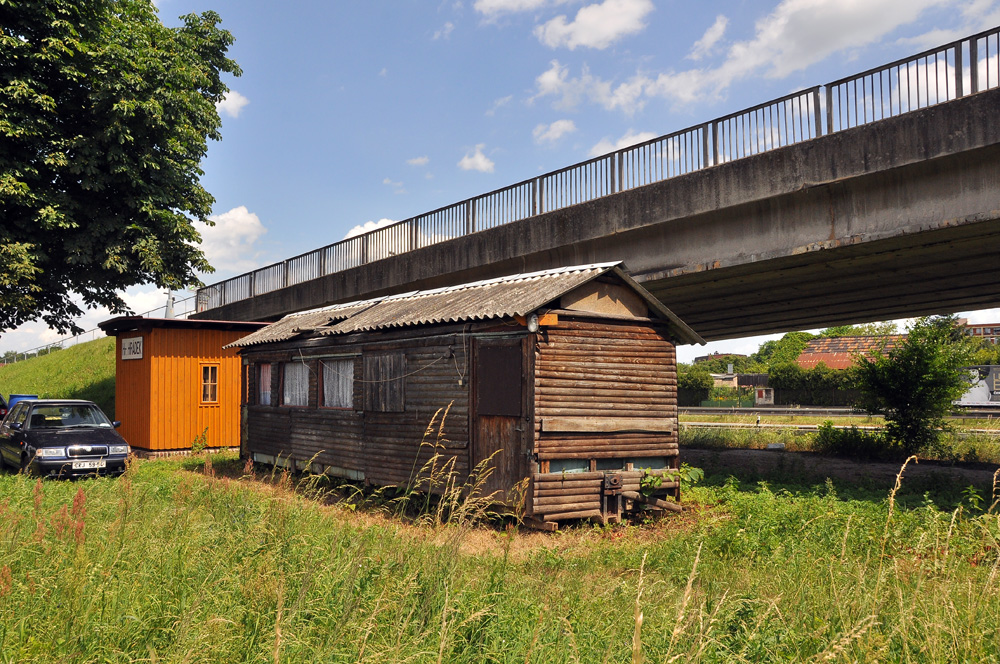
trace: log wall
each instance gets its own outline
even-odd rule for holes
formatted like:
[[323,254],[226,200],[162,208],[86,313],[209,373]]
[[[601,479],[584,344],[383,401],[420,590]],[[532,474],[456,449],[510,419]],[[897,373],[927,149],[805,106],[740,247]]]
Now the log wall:
[[534,421],[537,458],[541,461],[559,459],[595,459],[649,457],[673,457],[678,454],[676,357],[674,344],[656,327],[651,325],[562,319],[557,327],[545,329],[538,337],[534,382]]

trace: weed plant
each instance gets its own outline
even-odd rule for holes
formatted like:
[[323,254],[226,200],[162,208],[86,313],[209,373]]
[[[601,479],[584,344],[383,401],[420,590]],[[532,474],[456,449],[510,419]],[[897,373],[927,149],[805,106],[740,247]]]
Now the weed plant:
[[741,662],[987,662],[1000,660],[1000,521],[996,496],[949,487],[941,494],[908,492],[906,482],[873,491],[845,485],[768,484],[713,475],[685,493],[690,512],[641,527],[574,527],[549,536],[475,527],[452,530],[462,536],[437,538],[438,527],[319,501],[292,490],[293,476],[277,470],[268,483],[243,473],[236,457],[212,455],[203,458],[136,462],[122,478],[41,482],[22,475],[0,474],[0,662]]

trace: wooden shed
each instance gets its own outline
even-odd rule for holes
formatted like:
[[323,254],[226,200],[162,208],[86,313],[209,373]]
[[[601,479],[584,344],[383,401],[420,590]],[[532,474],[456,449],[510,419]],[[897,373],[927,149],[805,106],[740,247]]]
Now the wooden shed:
[[[453,461],[459,482],[484,461],[493,469],[482,490],[509,505],[523,499],[524,514],[538,523],[589,517],[612,521],[647,496],[639,491],[644,475],[661,476],[678,466],[675,342],[705,342],[614,263],[558,269],[339,305],[289,316],[238,341],[247,377],[242,453],[258,462],[287,465],[381,485],[408,485],[432,455]],[[651,479],[645,485],[679,498],[676,482]],[[438,410],[447,409],[444,422],[425,435]]]
[[207,448],[236,447],[239,443],[240,411],[242,379],[240,359],[236,351],[224,346],[262,327],[265,323],[148,318],[125,316],[111,319],[98,325],[105,333],[116,337],[116,418],[122,422],[120,433],[140,454],[190,450],[194,441],[204,435]]

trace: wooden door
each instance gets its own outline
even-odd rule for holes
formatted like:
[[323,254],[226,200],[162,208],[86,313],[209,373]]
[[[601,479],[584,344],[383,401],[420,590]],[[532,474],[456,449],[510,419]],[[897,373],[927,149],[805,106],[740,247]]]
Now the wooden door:
[[486,460],[492,472],[481,489],[481,494],[485,495],[497,492],[498,501],[507,502],[511,488],[528,475],[528,428],[526,420],[525,387],[525,338],[511,339],[475,339],[474,346],[473,421],[471,463],[473,468]]

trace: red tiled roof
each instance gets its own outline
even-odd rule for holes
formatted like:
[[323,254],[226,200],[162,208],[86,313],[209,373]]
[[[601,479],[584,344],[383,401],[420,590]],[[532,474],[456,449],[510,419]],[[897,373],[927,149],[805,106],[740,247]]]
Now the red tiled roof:
[[832,369],[845,369],[853,366],[858,355],[869,355],[883,349],[890,349],[906,335],[890,335],[886,337],[880,336],[855,336],[831,338],[820,338],[809,341],[806,347],[798,357],[797,364],[804,369],[810,369],[821,363]]

